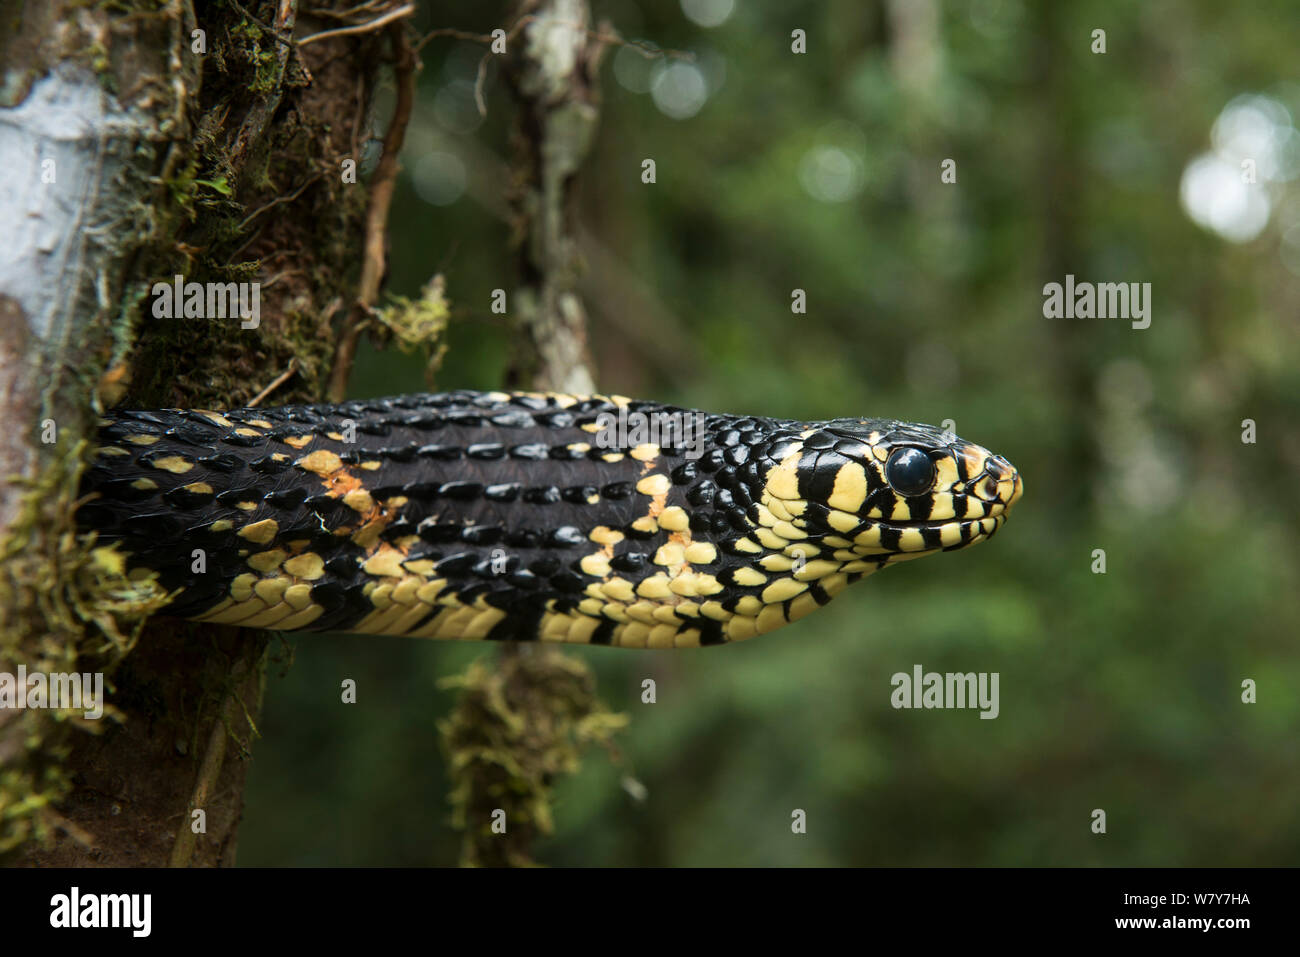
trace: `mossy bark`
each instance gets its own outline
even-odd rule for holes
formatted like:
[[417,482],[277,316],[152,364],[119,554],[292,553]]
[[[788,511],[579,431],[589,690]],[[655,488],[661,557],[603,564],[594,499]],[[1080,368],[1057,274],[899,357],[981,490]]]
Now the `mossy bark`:
[[[140,627],[162,596],[97,564],[73,533],[72,506],[98,409],[110,405],[222,408],[243,405],[288,368],[295,370],[271,401],[317,401],[328,376],[337,330],[354,297],[367,188],[362,175],[349,183],[344,160],[360,161],[373,89],[387,49],[383,32],[348,34],[299,47],[285,40],[337,25],[337,21],[302,22],[294,0],[193,3],[8,0],[0,5],[0,148],[33,157],[20,193],[5,200],[39,225],[16,236],[15,266],[0,271],[0,417],[12,431],[0,454],[0,670],[103,671],[108,674],[110,717],[94,723],[60,711],[0,711],[0,847],[14,864],[211,865],[232,862],[246,757],[255,729],[267,643],[259,633],[159,619]],[[154,319],[149,302],[151,284],[177,275],[189,281],[258,281],[261,285],[261,324],[245,330],[237,319]],[[42,180],[46,157],[54,160],[55,178]],[[196,803],[206,830],[195,834]],[[67,127],[54,122],[70,103]]]

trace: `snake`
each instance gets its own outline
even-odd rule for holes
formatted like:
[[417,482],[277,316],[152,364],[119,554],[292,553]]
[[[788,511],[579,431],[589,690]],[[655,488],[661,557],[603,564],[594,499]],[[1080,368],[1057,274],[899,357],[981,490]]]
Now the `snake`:
[[82,477],[78,527],[130,579],[155,578],[171,598],[163,614],[192,620],[284,631],[330,631],[443,639],[541,641],[642,648],[696,647],[741,641],[802,619],[859,579],[895,563],[983,542],[996,532],[1023,491],[1023,479],[1007,459],[938,427],[889,419],[843,418],[810,422],[706,412],[617,396],[537,392],[455,391],[277,408],[110,410],[100,420],[97,447]]

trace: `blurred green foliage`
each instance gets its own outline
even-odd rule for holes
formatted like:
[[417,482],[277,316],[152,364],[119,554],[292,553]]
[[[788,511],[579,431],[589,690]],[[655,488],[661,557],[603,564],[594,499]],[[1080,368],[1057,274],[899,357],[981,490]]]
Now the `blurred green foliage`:
[[[812,419],[861,414],[940,422],[1012,459],[1026,477],[1026,493],[1006,528],[987,545],[890,569],[854,587],[809,620],[749,643],[692,653],[577,649],[598,672],[603,699],[632,717],[620,769],[598,752],[560,790],[556,834],[537,849],[548,864],[679,865],[1293,865],[1300,861],[1300,642],[1297,477],[1300,472],[1300,182],[1259,183],[1272,205],[1269,223],[1251,242],[1233,243],[1192,223],[1179,201],[1184,167],[1210,148],[1215,117],[1240,94],[1261,93],[1300,116],[1293,3],[978,1],[941,4],[737,2],[720,27],[700,28],[671,0],[595,4],[625,36],[692,53],[709,95],[693,117],[673,119],[642,88],[674,63],[614,50],[604,70],[601,137],[580,181],[592,335],[603,389],[710,409]],[[363,636],[295,636],[295,666],[271,679],[239,845],[242,864],[451,864],[458,858],[435,722],[452,704],[436,682],[494,648]],[[393,215],[390,291],[414,297],[435,270],[445,272],[454,316],[439,388],[498,386],[509,349],[509,333],[487,307],[492,288],[514,286],[504,204],[511,107],[490,64],[487,120],[478,122],[471,90],[482,47],[442,40],[430,44]],[[890,708],[890,675],[919,663],[928,670],[1000,672],[1001,716]],[[1152,283],[1153,324],[1042,318],[1042,286],[1069,273],[1083,280]],[[367,352],[353,376],[357,396],[424,389],[418,358]],[[497,5],[433,4],[421,24],[486,32],[506,22]],[[658,88],[668,109],[689,109],[692,75]],[[358,704],[339,704],[342,679],[358,680]],[[629,773],[649,794],[638,804],[619,784]],[[791,315],[792,289],[807,290],[808,314]],[[642,679],[657,680],[658,704],[640,703]],[[793,29],[807,31],[808,54],[789,52]],[[807,835],[790,833],[794,808],[808,812]],[[939,182],[944,158],[957,160],[957,184]],[[657,184],[641,184],[641,161],[656,159]],[[1107,834],[1090,832],[1092,809],[1107,811]],[[1245,678],[1258,682],[1258,704],[1240,702]],[[1258,444],[1243,444],[1241,421],[1256,420]],[[1107,574],[1091,573],[1096,548],[1106,549]],[[1090,52],[1096,28],[1106,30],[1107,52]]]

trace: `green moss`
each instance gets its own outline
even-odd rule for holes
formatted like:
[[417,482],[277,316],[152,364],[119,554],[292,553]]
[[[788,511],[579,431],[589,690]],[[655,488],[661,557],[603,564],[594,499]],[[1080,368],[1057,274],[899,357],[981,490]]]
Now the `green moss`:
[[628,723],[627,715],[611,712],[595,697],[595,680],[585,663],[544,646],[524,646],[504,655],[493,669],[475,661],[463,675],[444,680],[441,685],[462,690],[456,708],[446,720],[439,723],[453,783],[451,796],[453,825],[465,832],[461,863],[467,866],[527,866],[532,864],[532,845],[536,838],[553,832],[551,809],[557,778],[577,772],[583,752],[593,744],[603,746],[614,756],[613,737]]
[[107,48],[100,42],[96,41],[91,43],[86,49],[85,54],[91,67],[99,78],[101,83],[110,94],[116,94],[116,82],[111,72],[111,61]]
[[236,42],[236,46],[243,58],[251,67],[252,76],[247,85],[248,91],[256,96],[266,96],[275,90],[280,80],[277,55],[274,47],[277,41],[270,37],[265,40],[267,47],[263,46],[264,31],[257,25],[245,18],[231,30],[231,36]]
[[426,378],[429,382],[440,365],[447,348],[443,340],[449,315],[449,307],[445,295],[445,285],[442,275],[437,275],[425,286],[419,299],[413,300],[400,296],[393,297],[389,305],[374,310],[373,316],[404,353],[422,351],[427,355]]
[[[59,530],[72,508],[86,442],[59,442],[51,463],[24,493],[20,513],[0,547],[0,607],[7,610],[0,627],[0,670],[12,674],[20,663],[31,672],[74,672],[83,656],[92,656],[97,670],[109,672],[131,648],[146,618],[167,601],[153,577],[131,580],[107,551]],[[80,711],[49,709],[8,713],[0,724],[0,854],[30,839],[45,840],[65,824],[54,808],[71,784],[61,765],[67,753],[67,732],[74,727],[97,734],[104,724],[85,720]],[[106,717],[117,715],[109,707]]]

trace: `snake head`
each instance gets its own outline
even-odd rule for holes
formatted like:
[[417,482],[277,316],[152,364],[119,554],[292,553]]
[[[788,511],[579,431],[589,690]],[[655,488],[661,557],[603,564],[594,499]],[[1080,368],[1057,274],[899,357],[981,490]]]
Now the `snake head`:
[[1024,491],[1018,471],[1004,457],[933,426],[878,419],[838,419],[806,426],[769,451],[769,460],[779,460],[765,477],[761,502],[778,520],[784,512],[795,525],[841,551],[878,566],[942,550],[954,550],[987,539],[1001,526],[1008,512]]

